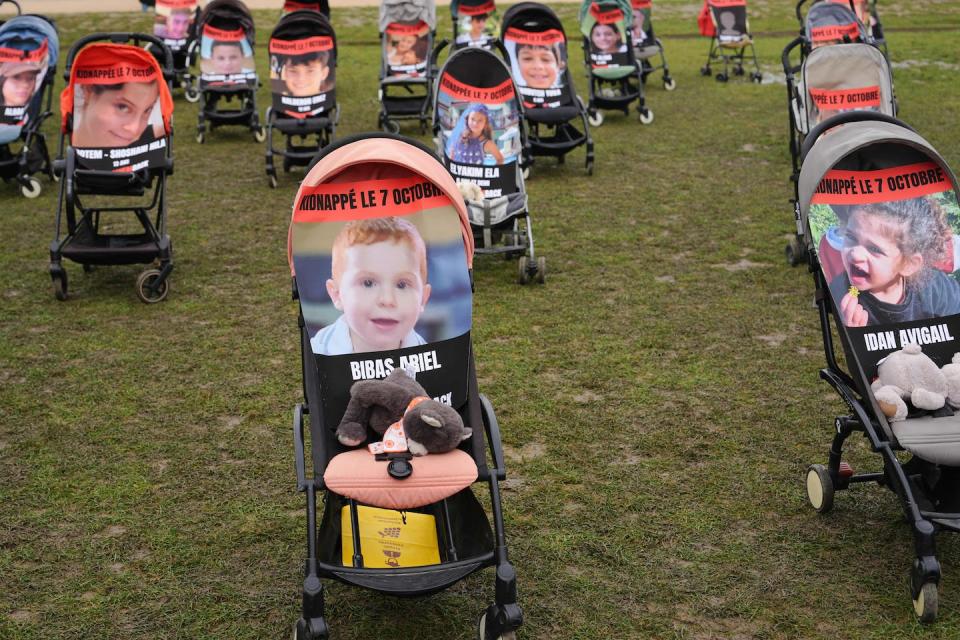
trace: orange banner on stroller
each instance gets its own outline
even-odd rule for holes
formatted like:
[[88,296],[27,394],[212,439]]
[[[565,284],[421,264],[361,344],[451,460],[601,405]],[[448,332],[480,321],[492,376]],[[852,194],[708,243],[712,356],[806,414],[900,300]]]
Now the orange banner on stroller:
[[488,14],[495,11],[495,3],[491,0],[491,1],[483,3],[479,5],[469,6],[471,5],[460,4],[458,11],[461,15],[470,16]]
[[910,199],[951,190],[952,186],[943,168],[934,162],[923,162],[889,169],[870,171],[856,171],[830,170],[820,182],[811,199],[811,204],[849,205],[886,202]]
[[508,79],[496,87],[488,88],[473,87],[460,82],[446,73],[440,80],[440,89],[456,98],[473,102],[482,102],[488,104],[500,104],[513,99],[515,95],[512,79]]
[[320,222],[343,221],[393,216],[406,216],[422,211],[452,205],[450,198],[437,186],[427,178],[415,176],[407,178],[353,182],[348,184],[324,183],[314,186],[305,186],[301,188],[293,215],[293,222]]
[[394,22],[389,24],[385,30],[386,33],[392,35],[422,35],[429,31],[429,27],[426,22],[421,21],[419,23],[412,25]]
[[879,107],[881,103],[881,95],[879,85],[859,88],[830,90],[810,87],[808,92],[819,110],[823,112],[830,111],[871,108]]
[[611,24],[615,24],[624,20],[624,13],[619,9],[603,10],[598,4],[594,3],[590,5],[589,14],[599,23],[604,25]]
[[837,40],[841,40],[845,37],[849,37],[852,40],[858,40],[860,31],[857,23],[850,23],[842,25],[830,25],[817,27],[813,27],[810,32],[812,38],[815,42],[819,42]]
[[652,7],[652,0],[632,0],[631,5],[632,9],[637,10],[648,9]]
[[533,45],[550,45],[562,42],[565,40],[563,33],[558,30],[554,29],[538,32],[525,31],[514,27],[509,27],[504,35],[504,39],[514,41],[522,44]]
[[35,63],[43,61],[47,57],[48,51],[48,45],[45,39],[43,44],[39,47],[31,51],[26,51],[19,49],[0,47],[0,63],[14,62],[23,63]]
[[706,0],[707,4],[712,7],[719,8],[733,7],[740,6],[746,6],[746,0]]
[[229,30],[218,29],[207,24],[203,26],[202,36],[219,41],[231,41],[229,42],[241,41],[245,39],[245,34],[243,29]]
[[272,39],[269,44],[269,50],[270,54],[290,55],[292,56],[320,51],[325,51],[333,49],[334,43],[332,38],[328,36],[315,36],[300,40],[292,41]]
[[166,7],[173,10],[178,9],[192,9],[196,8],[198,3],[197,0],[156,0],[156,6],[161,7]]

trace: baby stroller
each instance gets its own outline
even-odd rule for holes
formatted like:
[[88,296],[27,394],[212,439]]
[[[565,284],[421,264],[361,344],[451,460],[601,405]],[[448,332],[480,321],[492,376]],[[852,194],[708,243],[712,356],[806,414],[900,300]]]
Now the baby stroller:
[[[339,117],[339,109],[335,95],[335,78],[337,51],[335,33],[327,18],[321,13],[311,10],[300,10],[282,16],[269,41],[271,90],[273,103],[266,111],[267,134],[266,170],[271,187],[277,187],[277,173],[274,164],[274,154],[282,156],[283,171],[287,173],[292,166],[307,166],[319,150],[331,142]],[[287,141],[282,150],[274,149],[274,132],[279,132]]]
[[[321,577],[395,596],[423,596],[444,590],[479,569],[496,566],[494,601],[479,617],[479,638],[513,638],[522,621],[514,569],[508,558],[499,488],[506,475],[499,429],[490,401],[479,394],[470,339],[472,238],[462,198],[452,178],[426,146],[397,136],[369,133],[340,140],[324,149],[302,184],[295,201],[288,246],[295,295],[299,300],[304,403],[295,406],[293,427],[298,490],[306,493],[308,538],[301,616],[293,628],[295,640],[328,638]],[[354,408],[350,395],[374,379],[386,377],[391,370],[405,379],[410,372],[430,397],[455,410],[473,434],[451,451],[412,457],[409,452],[389,451],[376,455],[365,447],[345,447],[339,425]],[[396,326],[374,330],[354,316],[351,276],[359,268],[373,281],[397,271],[407,286],[393,295],[394,306],[411,309]],[[475,481],[488,484],[493,527],[470,487]],[[308,458],[304,436],[305,416],[309,423],[310,449]],[[317,526],[317,492],[322,492],[323,512]]]
[[[631,30],[631,37],[635,57],[641,66],[644,81],[648,75],[659,69],[663,69],[662,80],[664,90],[671,91],[676,88],[676,83],[670,74],[662,43],[655,35],[652,20],[652,0],[631,0],[632,15]],[[659,63],[651,61],[659,56]]]
[[57,32],[52,22],[41,16],[19,15],[0,25],[0,177],[5,182],[16,180],[24,197],[33,198],[39,196],[42,189],[40,181],[33,177],[33,173],[42,172],[53,178],[52,167],[45,137],[41,129],[44,120],[50,116],[53,86],[59,49]]
[[711,64],[715,61],[722,61],[724,70],[714,76],[718,82],[728,82],[730,75],[730,63],[734,64],[733,75],[741,76],[745,74],[744,63],[747,49],[749,49],[754,69],[750,75],[751,80],[760,83],[762,78],[749,28],[746,0],[704,0],[704,6],[701,12],[701,34],[711,38],[707,61],[700,71],[702,76],[708,76],[712,74]]
[[[586,145],[586,165],[588,173],[592,174],[594,154],[587,119],[586,109],[580,97],[576,95],[568,63],[566,38],[561,21],[548,6],[534,2],[525,2],[511,6],[503,16],[503,44],[510,62],[513,78],[521,96],[529,128],[528,137],[531,155],[554,156],[562,164],[566,154],[580,145]],[[581,128],[577,128],[574,121],[579,121]]]
[[379,22],[382,54],[380,76],[379,100],[381,107],[378,117],[378,126],[387,132],[398,133],[400,128],[399,120],[419,120],[421,132],[426,132],[431,102],[431,54],[435,37],[436,15],[434,0],[383,0],[380,5]]
[[[916,615],[921,622],[932,622],[937,615],[940,566],[936,556],[935,536],[938,531],[960,531],[960,419],[944,402],[947,387],[935,390],[940,366],[949,364],[957,348],[951,343],[960,330],[960,286],[954,278],[954,260],[941,264],[956,235],[960,216],[958,182],[944,160],[927,141],[898,120],[882,114],[858,111],[837,115],[815,126],[802,146],[803,163],[799,181],[799,212],[814,278],[827,366],[820,374],[840,395],[852,414],[836,418],[828,465],[810,465],[806,477],[807,497],[820,514],[832,509],[836,492],[864,482],[875,482],[895,492],[912,531],[915,555],[909,583]],[[857,474],[842,458],[844,441],[855,432],[862,432],[882,461],[882,471]],[[897,379],[897,367],[926,367],[934,368],[929,389],[887,386]],[[831,316],[849,369],[845,372],[837,360],[831,332]],[[934,361],[925,365],[920,352]],[[960,400],[950,393],[950,403]]]
[[[790,126],[790,151],[793,170],[791,178],[795,186],[800,170],[800,150],[806,136],[819,122],[839,113],[854,111],[874,111],[893,117],[897,112],[891,71],[883,53],[871,43],[863,42],[816,45],[813,37],[817,27],[808,27],[806,36],[793,40],[785,49],[782,58],[788,94],[788,111]],[[787,260],[793,267],[805,260],[805,255],[799,232],[786,247]],[[830,9],[831,15],[836,15],[835,9],[845,10],[844,6],[828,2],[819,2],[811,8],[811,14],[820,6]],[[857,20],[854,25],[861,29],[855,32],[857,39],[869,39]],[[840,31],[849,34],[848,23],[833,21]],[[794,65],[791,58],[799,50],[803,59],[800,65]],[[856,19],[853,13],[847,9],[844,19]]]
[[[173,105],[169,84],[173,77],[172,56],[157,37],[143,34],[101,33],[82,38],[70,49],[64,70],[69,82],[61,94],[62,133],[54,170],[61,178],[54,240],[50,246],[50,271],[57,300],[65,300],[68,293],[67,272],[62,263],[64,257],[82,265],[87,272],[95,265],[153,264],[140,274],[136,283],[138,297],[147,304],[162,301],[170,291],[168,277],[173,268],[171,240],[166,232],[166,178],[173,170],[171,143]],[[143,228],[141,233],[109,233],[119,217],[128,220],[131,213]],[[116,206],[101,205],[106,195],[140,199],[143,204]],[[146,43],[166,52],[163,69],[152,54],[140,47]],[[154,191],[148,202],[144,196],[150,188]]]
[[588,106],[589,122],[592,126],[601,126],[604,116],[600,109],[621,110],[627,116],[631,104],[636,101],[641,123],[648,124],[653,122],[654,114],[645,104],[642,71],[636,60],[631,38],[632,12],[630,0],[584,0],[580,6],[579,22],[582,35],[586,69],[589,86],[589,102]]
[[453,23],[454,42],[453,46],[454,50],[469,46],[478,46],[490,50],[497,37],[498,25],[498,17],[494,0],[452,0],[450,6]]
[[285,0],[282,9],[284,15],[295,11],[308,10],[316,11],[323,14],[329,21],[330,15],[329,0],[315,0],[311,1],[295,0]]
[[[830,40],[847,42],[868,41],[878,46],[887,54],[883,30],[876,8],[876,0],[814,0],[805,18],[802,12],[802,7],[808,0],[800,0],[795,8],[802,35],[806,36],[809,42],[816,43]],[[810,25],[819,30],[816,34],[810,32]],[[840,10],[830,8],[826,5],[839,6]],[[836,15],[835,19],[831,20],[830,15]]]
[[[196,63],[197,41],[195,24],[199,13],[199,0],[156,0],[156,11],[154,27],[154,35],[160,38],[173,55],[175,77],[174,85],[183,88],[185,98],[190,102],[199,102],[200,94],[195,84],[196,80],[191,72],[191,67]],[[163,53],[155,48],[150,48],[162,63]]]
[[452,53],[439,71],[436,87],[433,128],[439,156],[458,183],[472,183],[461,188],[472,194],[466,199],[468,219],[473,230],[477,253],[494,253],[518,259],[518,282],[523,285],[533,281],[543,283],[546,275],[545,257],[536,257],[523,173],[520,169],[529,150],[524,129],[524,112],[509,70],[498,56],[485,49],[470,47]]
[[[202,144],[208,131],[222,125],[241,126],[249,128],[257,142],[265,141],[265,132],[259,121],[259,116],[256,104],[256,91],[259,86],[254,56],[255,29],[253,19],[248,9],[241,0],[212,0],[200,14],[198,29],[200,37],[200,72],[199,85],[201,97],[197,131],[197,142]],[[239,105],[234,108],[224,108],[224,103],[232,103],[235,99]]]

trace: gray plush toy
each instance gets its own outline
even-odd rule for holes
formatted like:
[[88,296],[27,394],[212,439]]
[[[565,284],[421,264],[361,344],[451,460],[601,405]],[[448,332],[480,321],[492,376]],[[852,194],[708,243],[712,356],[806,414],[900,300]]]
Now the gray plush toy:
[[[394,369],[385,379],[359,381],[351,387],[351,398],[336,433],[339,441],[346,446],[355,446],[367,440],[368,427],[381,437],[390,425],[401,420],[410,453],[417,455],[447,452],[457,447],[459,443],[472,435],[472,430],[465,427],[459,413],[451,407],[429,398],[423,387],[416,382],[412,375],[401,369]],[[409,404],[416,398],[425,398],[410,409]]]

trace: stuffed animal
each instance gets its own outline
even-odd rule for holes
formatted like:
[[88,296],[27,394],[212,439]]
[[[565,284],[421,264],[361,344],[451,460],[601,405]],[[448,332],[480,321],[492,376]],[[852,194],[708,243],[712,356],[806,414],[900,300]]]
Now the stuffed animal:
[[406,440],[407,449],[414,455],[424,455],[428,453],[442,453],[456,448],[459,443],[472,435],[472,430],[465,427],[459,414],[451,407],[429,398],[426,392],[409,373],[401,369],[394,369],[385,379],[360,381],[353,385],[349,403],[336,433],[339,441],[346,446],[355,446],[366,440],[368,427],[381,437],[395,422],[401,422]]
[[467,202],[478,202],[482,203],[484,199],[484,193],[481,187],[473,182],[460,180],[456,183],[462,195]]
[[880,408],[891,422],[906,420],[908,411],[905,400],[909,399],[914,408],[932,411],[936,411],[948,404],[954,408],[960,408],[960,354],[954,355],[952,363],[940,368],[927,356],[923,354],[920,345],[907,344],[901,350],[892,353],[882,360],[878,367],[878,377],[871,385]]

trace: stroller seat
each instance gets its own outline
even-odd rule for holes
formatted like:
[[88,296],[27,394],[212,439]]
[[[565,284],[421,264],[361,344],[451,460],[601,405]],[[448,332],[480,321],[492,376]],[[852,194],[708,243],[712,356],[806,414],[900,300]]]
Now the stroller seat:
[[470,200],[466,201],[468,217],[472,225],[479,226],[495,226],[507,221],[512,217],[525,214],[527,206],[526,192],[517,192],[493,198],[485,198],[482,202]]
[[900,445],[906,450],[921,458],[937,464],[953,466],[960,466],[960,415],[940,417],[924,416],[892,423],[891,427]]
[[450,497],[472,484],[479,477],[476,464],[470,455],[458,449],[445,453],[416,457],[409,461],[414,472],[407,478],[399,479],[390,476],[385,464],[364,448],[339,453],[331,460],[324,474],[324,481],[327,487],[339,494],[376,507],[399,510],[411,509],[435,503]]

